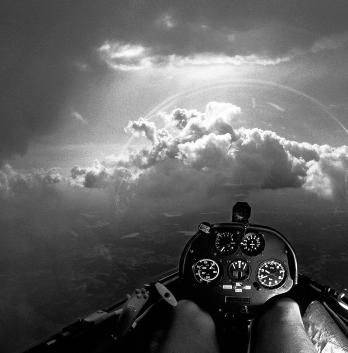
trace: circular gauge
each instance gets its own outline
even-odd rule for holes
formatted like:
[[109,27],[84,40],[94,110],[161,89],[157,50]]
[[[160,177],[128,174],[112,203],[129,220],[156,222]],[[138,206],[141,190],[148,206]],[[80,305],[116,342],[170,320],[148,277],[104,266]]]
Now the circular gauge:
[[242,281],[248,278],[250,273],[250,268],[248,263],[244,260],[234,260],[230,265],[229,269],[230,277],[235,281]]
[[209,283],[213,281],[218,278],[220,271],[220,269],[218,263],[211,259],[199,259],[193,266],[193,271],[195,278],[198,282],[203,283],[201,282]]
[[257,274],[257,278],[261,285],[269,289],[273,289],[281,286],[284,282],[286,278],[286,272],[285,268],[283,264],[276,260],[268,260],[261,264],[258,270]]
[[221,254],[226,255],[234,253],[237,250],[238,246],[237,241],[235,235],[231,232],[226,231],[224,232],[218,232],[216,236],[215,242],[215,246],[216,248]]
[[243,253],[249,256],[255,256],[261,253],[263,250],[265,246],[265,242],[263,237],[261,234],[250,232],[245,235],[242,240],[240,244],[241,249]]

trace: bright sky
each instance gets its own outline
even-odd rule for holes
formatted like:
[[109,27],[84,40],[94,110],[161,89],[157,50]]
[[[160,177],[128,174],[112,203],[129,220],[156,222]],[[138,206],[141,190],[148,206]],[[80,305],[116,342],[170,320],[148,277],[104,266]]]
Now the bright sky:
[[[2,12],[1,27],[4,34],[0,60],[2,93],[0,137],[0,160],[10,160],[19,153],[22,157],[11,162],[20,167],[35,166],[50,166],[59,158],[66,164],[85,163],[123,145],[128,138],[122,130],[128,121],[144,116],[165,99],[180,92],[230,80],[265,80],[288,86],[316,99],[345,126],[348,126],[348,107],[346,101],[348,90],[348,26],[347,22],[348,8],[346,2],[318,0],[302,2],[300,7],[298,1],[245,1],[241,2],[221,1],[99,1],[86,0],[70,2],[52,1],[23,2],[7,1]],[[346,144],[346,135],[339,133],[336,139],[337,144]],[[269,107],[284,109],[276,102],[270,101]],[[52,158],[52,145],[61,157]],[[74,153],[66,153],[67,146],[73,146]],[[90,158],[85,159],[86,150]]]

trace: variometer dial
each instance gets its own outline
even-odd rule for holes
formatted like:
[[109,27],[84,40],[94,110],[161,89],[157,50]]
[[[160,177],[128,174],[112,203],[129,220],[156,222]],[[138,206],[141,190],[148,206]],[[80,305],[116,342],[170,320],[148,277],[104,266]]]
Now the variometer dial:
[[222,232],[217,232],[215,242],[215,246],[218,251],[222,254],[224,255],[228,255],[232,254],[237,250],[238,246],[238,244],[235,235],[231,232],[226,231]]
[[268,260],[261,264],[258,270],[257,274],[257,278],[261,285],[266,288],[270,289],[274,289],[280,287],[284,282],[286,278],[286,271],[284,265],[280,262],[276,260]]
[[243,253],[249,256],[255,256],[259,254],[263,251],[265,246],[265,242],[262,235],[258,233],[250,232],[245,235],[240,244],[241,249]]
[[250,270],[249,265],[245,260],[239,259],[241,260],[236,260],[231,263],[229,269],[230,276],[232,280],[237,281],[242,281],[248,278],[250,273]]
[[193,273],[196,280],[200,283],[209,283],[215,280],[219,277],[220,271],[220,270],[219,266],[217,262],[211,259],[199,259],[193,266]]

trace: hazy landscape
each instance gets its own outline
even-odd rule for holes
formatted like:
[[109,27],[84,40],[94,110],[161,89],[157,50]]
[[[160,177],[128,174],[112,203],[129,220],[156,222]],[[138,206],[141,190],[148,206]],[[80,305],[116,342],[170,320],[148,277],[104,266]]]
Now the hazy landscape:
[[[1,323],[1,344],[3,352],[26,348],[34,342],[60,329],[64,325],[99,308],[107,307],[138,285],[150,280],[162,272],[176,267],[182,250],[190,235],[194,233],[198,222],[205,220],[212,222],[229,221],[231,209],[226,203],[226,208],[185,214],[167,212],[167,213],[147,215],[142,222],[135,224],[131,216],[120,223],[116,225],[91,214],[81,214],[75,217],[80,229],[69,234],[59,233],[52,234],[57,239],[52,239],[49,234],[25,233],[26,238],[16,242],[15,246],[1,243],[1,268],[7,273],[2,275],[1,307],[2,317],[7,319]],[[296,210],[289,205],[287,210],[266,205],[262,201],[263,197],[270,197],[266,192],[253,201],[253,214],[252,219],[255,223],[273,226],[285,234],[294,246],[298,257],[300,273],[306,274],[324,284],[328,284],[338,288],[345,287],[348,274],[348,254],[345,230],[348,226],[348,220],[345,213],[336,213],[332,210],[320,210],[311,213],[310,202],[317,202],[310,197],[307,201],[308,206]]]

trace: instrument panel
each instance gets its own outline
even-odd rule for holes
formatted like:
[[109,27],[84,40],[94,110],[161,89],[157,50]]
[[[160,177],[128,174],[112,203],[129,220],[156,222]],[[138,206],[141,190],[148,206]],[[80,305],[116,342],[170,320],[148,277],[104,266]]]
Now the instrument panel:
[[288,292],[297,281],[297,261],[293,250],[286,238],[277,231],[268,227],[236,223],[223,223],[211,225],[203,223],[196,234],[188,243],[182,255],[180,262],[180,274],[193,299],[209,311],[219,313],[224,315],[235,314],[253,315],[259,307],[272,297]]

